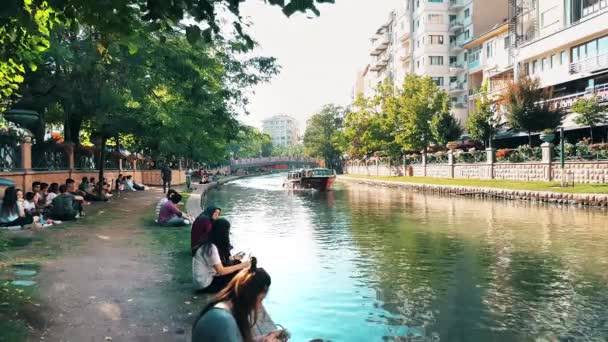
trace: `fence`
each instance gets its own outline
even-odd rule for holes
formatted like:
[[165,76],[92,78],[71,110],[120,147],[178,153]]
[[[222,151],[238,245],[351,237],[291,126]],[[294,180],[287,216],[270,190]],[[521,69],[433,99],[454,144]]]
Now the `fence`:
[[[0,140],[0,178],[8,179],[14,181],[18,187],[27,191],[31,190],[31,182],[36,181],[51,183],[64,183],[67,178],[78,179],[85,177],[98,177],[98,172],[95,168],[94,156],[75,151],[73,146],[68,144],[52,149],[42,146],[32,148],[32,144],[29,140],[20,142],[7,139],[3,136]],[[119,173],[132,176],[135,182],[151,185],[162,185],[160,170],[142,170],[142,161],[128,161],[123,158],[119,164],[115,157],[113,164],[115,169],[104,172],[105,177],[110,181],[115,180]],[[185,170],[172,170],[172,184],[178,185],[185,184]]]
[[569,159],[565,163],[563,171],[559,161],[555,158],[556,150],[552,144],[545,143],[539,149],[524,148],[507,150],[502,154],[493,149],[488,149],[484,151],[462,152],[447,152],[445,162],[438,162],[444,158],[436,154],[431,156],[432,163],[424,156],[419,164],[410,163],[414,158],[410,156],[405,160],[405,164],[395,165],[378,160],[358,161],[350,161],[346,163],[345,173],[350,174],[374,176],[420,176],[442,178],[502,179],[507,180],[540,181],[553,181],[562,179],[562,172],[566,173],[567,179],[577,183],[608,183],[608,153],[605,155],[601,152]]

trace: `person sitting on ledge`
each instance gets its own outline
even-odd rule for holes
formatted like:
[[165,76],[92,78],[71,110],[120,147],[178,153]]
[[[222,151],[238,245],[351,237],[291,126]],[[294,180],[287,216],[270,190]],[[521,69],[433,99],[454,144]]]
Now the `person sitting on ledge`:
[[52,205],[52,200],[59,195],[59,184],[57,183],[51,183],[49,187],[48,193],[46,197],[45,207],[49,209]]
[[81,196],[74,195],[68,191],[68,187],[64,184],[59,187],[60,195],[56,196],[52,201],[52,207],[49,215],[52,219],[56,220],[67,221],[74,220],[79,217],[79,216],[82,211],[82,203],[84,202],[84,198]]
[[158,223],[164,226],[180,226],[189,225],[192,221],[190,216],[182,212],[177,208],[177,204],[181,201],[182,197],[180,194],[176,193],[171,196],[167,202],[162,205],[159,212]]
[[36,196],[33,192],[27,192],[25,195],[25,199],[23,202],[23,208],[26,214],[34,216],[35,215],[39,215],[39,211],[37,208],[35,200]]
[[193,223],[191,233],[191,248],[194,249],[197,243],[203,240],[207,240],[208,235],[211,231],[213,221],[217,220],[221,213],[221,208],[213,206],[208,206],[196,219]]
[[232,257],[230,251],[232,247],[230,241],[230,223],[226,219],[220,218],[213,222],[213,227],[207,239],[203,239],[196,244],[192,250],[192,265],[193,283],[195,290],[207,293],[215,293],[221,290],[234,278],[238,271],[249,266],[249,261],[240,262],[244,256],[243,252]]
[[81,182],[79,186],[78,185],[78,190],[71,190],[75,187],[75,182],[71,179],[66,180],[66,184],[68,187],[68,191],[74,195],[82,196],[86,201],[107,201],[107,199],[99,196],[94,193],[91,185],[89,181],[88,177],[83,177]]
[[36,203],[36,206],[39,211],[41,211],[45,209],[47,200],[49,184],[47,183],[41,183],[40,188],[39,196]]
[[250,267],[242,270],[233,279],[201,312],[193,324],[192,337],[192,342],[280,342],[285,339],[280,335],[287,333],[283,330],[276,330],[266,335],[254,338],[252,330],[258,319],[258,314],[262,308],[262,303],[268,293],[271,283],[271,279],[267,272],[261,268],[257,268],[257,260],[253,257]]
[[146,188],[144,186],[133,182],[131,174],[125,177],[125,190],[130,191],[142,191]]
[[0,209],[0,226],[27,226],[32,225],[39,221],[39,217],[27,214],[24,209],[23,191],[12,186],[5,188],[5,192]]

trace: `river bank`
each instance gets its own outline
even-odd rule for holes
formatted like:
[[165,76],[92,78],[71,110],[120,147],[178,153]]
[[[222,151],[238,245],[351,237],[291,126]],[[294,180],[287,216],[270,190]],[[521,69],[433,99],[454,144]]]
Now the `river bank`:
[[[553,191],[546,191],[531,190],[539,187],[538,181],[526,186],[526,182],[503,182],[476,180],[472,181],[466,180],[443,179],[416,177],[387,177],[346,175],[337,177],[339,181],[405,189],[413,191],[455,196],[461,196],[525,201],[566,205],[601,207],[608,208],[608,193],[579,193],[571,188],[557,188]],[[608,191],[608,185],[581,185],[582,190],[593,186],[597,187],[597,191]],[[510,187],[516,187],[515,189],[501,188],[500,186],[509,186],[507,183],[513,183]],[[548,184],[542,184],[542,188],[549,188]],[[477,184],[473,186],[467,184]]]

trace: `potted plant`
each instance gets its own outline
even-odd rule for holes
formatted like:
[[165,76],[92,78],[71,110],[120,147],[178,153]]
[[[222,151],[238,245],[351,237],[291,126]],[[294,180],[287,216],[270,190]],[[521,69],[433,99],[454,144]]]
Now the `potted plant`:
[[458,142],[456,141],[451,141],[449,142],[448,142],[446,146],[449,150],[454,151],[456,150],[458,146]]
[[547,143],[551,143],[555,138],[555,130],[553,129],[544,129],[540,135],[540,139],[543,141]]

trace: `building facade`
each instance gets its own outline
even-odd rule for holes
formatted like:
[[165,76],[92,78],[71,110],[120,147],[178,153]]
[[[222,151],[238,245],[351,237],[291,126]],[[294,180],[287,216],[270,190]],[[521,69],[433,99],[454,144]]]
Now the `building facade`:
[[489,99],[497,99],[506,89],[509,83],[514,81],[513,61],[511,54],[511,41],[508,27],[508,23],[505,22],[478,36],[465,45],[470,60],[467,64],[468,83],[468,107],[469,113],[473,113],[476,109],[476,102],[483,84],[487,85],[487,91]]
[[[510,19],[509,24],[510,34],[514,38],[513,53],[516,62],[514,66],[518,76],[525,75],[539,79],[542,86],[553,89],[553,104],[569,112],[571,106],[578,98],[596,95],[602,103],[608,103],[608,0],[510,0]],[[578,128],[569,114],[563,124],[566,129]]]
[[300,136],[299,131],[298,124],[295,118],[287,115],[277,115],[263,120],[263,132],[271,135],[273,146],[290,146],[298,144]]
[[437,85],[449,93],[452,104],[452,114],[464,125],[468,115],[468,83],[467,67],[470,58],[464,46],[479,32],[486,32],[499,22],[504,22],[508,16],[508,0],[406,0],[400,7],[390,13],[388,20],[380,26],[371,39],[370,62],[358,76],[353,95],[362,94],[367,96],[372,95],[377,84],[386,79],[392,80],[398,85],[406,75],[412,73],[431,77]]

